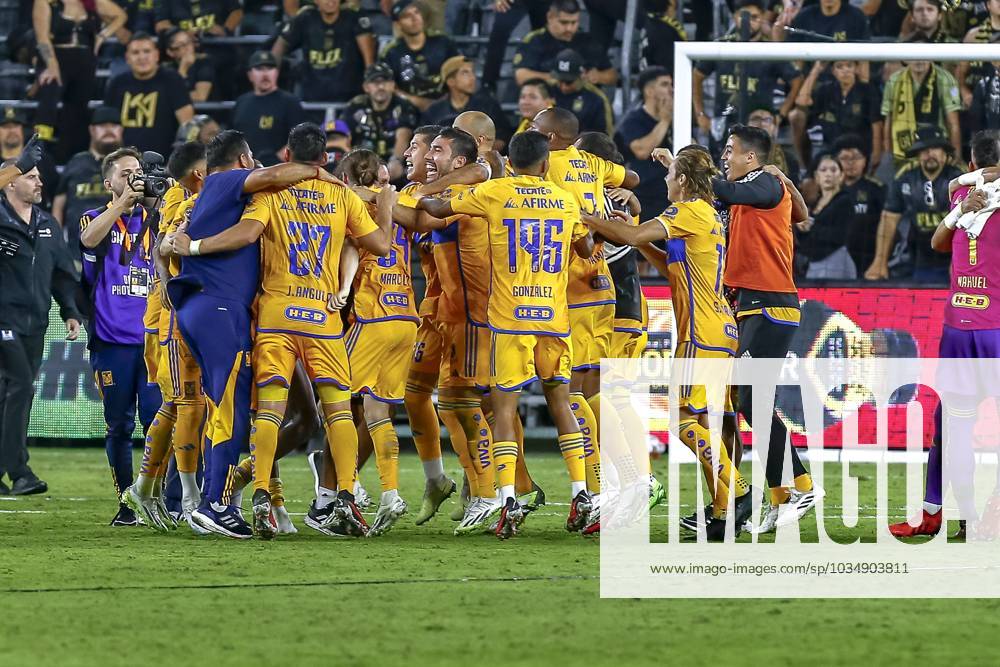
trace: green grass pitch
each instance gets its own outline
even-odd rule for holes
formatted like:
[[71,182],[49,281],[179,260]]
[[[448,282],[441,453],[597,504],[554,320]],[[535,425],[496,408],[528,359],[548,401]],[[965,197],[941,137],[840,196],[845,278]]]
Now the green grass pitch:
[[[38,449],[32,452],[32,466],[50,483],[50,495],[0,501],[0,665],[311,665],[713,665],[738,659],[738,665],[757,665],[761,659],[795,665],[991,664],[1000,623],[1000,604],[992,600],[601,600],[598,578],[599,543],[564,531],[565,505],[549,505],[529,517],[523,537],[503,543],[489,536],[454,538],[450,501],[430,524],[417,528],[408,515],[383,539],[338,541],[313,532],[301,523],[313,491],[304,457],[296,456],[281,463],[289,509],[301,533],[269,543],[194,536],[186,529],[164,536],[145,529],[111,529],[107,524],[115,510],[104,452],[97,450]],[[565,470],[559,456],[529,454],[530,470],[555,504],[567,502]],[[401,487],[414,512],[419,503],[423,477],[415,454],[401,456]],[[367,489],[377,492],[378,482],[373,460],[361,474]],[[840,469],[826,464],[829,490]],[[666,513],[659,507],[652,518],[662,526]]]

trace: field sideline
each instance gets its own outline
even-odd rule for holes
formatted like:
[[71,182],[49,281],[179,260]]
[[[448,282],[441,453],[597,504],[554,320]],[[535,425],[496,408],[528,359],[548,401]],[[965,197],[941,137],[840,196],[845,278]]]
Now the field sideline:
[[[0,499],[0,593],[4,604],[0,649],[1,665],[114,665],[167,664],[167,658],[198,664],[377,665],[568,665],[572,659],[584,665],[713,665],[738,654],[741,665],[764,659],[804,665],[901,663],[912,658],[928,664],[988,664],[1000,623],[1000,602],[989,600],[742,600],[600,600],[597,573],[599,542],[567,533],[562,525],[568,507],[552,504],[530,516],[524,536],[504,544],[489,536],[455,539],[447,512],[419,529],[408,515],[385,538],[338,542],[306,528],[301,521],[313,491],[304,456],[281,463],[288,504],[300,534],[270,543],[236,543],[215,538],[197,538],[185,529],[166,536],[144,529],[111,529],[107,524],[115,510],[105,456],[100,449],[33,449],[32,465],[53,489],[49,496]],[[565,471],[559,456],[533,454],[528,460],[533,474],[554,503],[565,503]],[[423,480],[416,455],[403,454],[400,462],[402,492],[415,511]],[[373,460],[361,474],[368,491],[379,490]],[[839,479],[839,465],[826,464],[827,479]],[[653,519],[663,525],[666,511],[658,507]]]

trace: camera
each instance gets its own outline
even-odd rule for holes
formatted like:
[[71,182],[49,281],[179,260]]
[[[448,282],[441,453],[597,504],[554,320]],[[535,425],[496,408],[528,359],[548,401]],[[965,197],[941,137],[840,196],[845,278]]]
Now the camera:
[[165,167],[165,158],[160,154],[153,151],[147,151],[142,154],[141,164],[144,174],[133,178],[132,183],[139,182],[143,183],[143,197],[148,198],[162,198],[170,186],[168,173]]

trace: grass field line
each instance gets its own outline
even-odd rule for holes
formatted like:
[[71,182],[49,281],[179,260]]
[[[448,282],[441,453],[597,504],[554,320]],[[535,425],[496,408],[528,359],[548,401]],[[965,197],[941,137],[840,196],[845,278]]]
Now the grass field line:
[[0,593],[6,594],[75,593],[114,592],[131,590],[140,591],[164,590],[168,591],[193,590],[240,589],[299,587],[346,587],[375,585],[432,584],[455,584],[556,582],[597,580],[601,576],[596,575],[567,575],[504,577],[473,577],[410,579],[377,579],[342,581],[282,582],[252,583],[184,584],[70,587],[52,588],[16,588],[0,589]]

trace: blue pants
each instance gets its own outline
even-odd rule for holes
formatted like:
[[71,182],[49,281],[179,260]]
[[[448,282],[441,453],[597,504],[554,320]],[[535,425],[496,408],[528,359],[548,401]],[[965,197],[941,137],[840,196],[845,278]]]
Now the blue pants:
[[249,446],[252,379],[251,354],[251,320],[249,308],[242,303],[197,292],[186,296],[178,305],[176,301],[179,328],[201,370],[205,392],[214,409],[212,420],[207,429],[210,442],[205,451],[205,481],[203,493],[204,501],[227,505],[231,503],[233,478],[241,450]]
[[144,433],[149,426],[161,405],[161,396],[158,386],[148,382],[142,344],[133,345],[108,343],[94,338],[91,347],[90,360],[103,401],[104,417],[107,426],[106,451],[116,489],[119,495],[132,483],[132,441],[137,407]]

